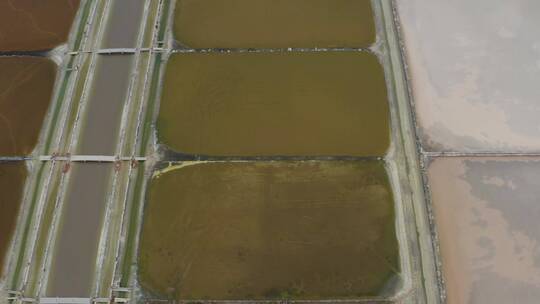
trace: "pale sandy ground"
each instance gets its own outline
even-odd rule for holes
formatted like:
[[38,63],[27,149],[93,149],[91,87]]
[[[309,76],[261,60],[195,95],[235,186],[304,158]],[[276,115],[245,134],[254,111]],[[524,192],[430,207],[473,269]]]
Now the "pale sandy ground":
[[522,159],[437,159],[430,166],[429,175],[438,232],[440,240],[443,269],[448,295],[448,304],[456,304],[539,303],[540,295],[540,219],[540,159]]
[[401,21],[415,105],[424,148],[429,151],[452,150],[463,151],[540,152],[540,50],[540,0],[473,0],[408,0],[396,1]]

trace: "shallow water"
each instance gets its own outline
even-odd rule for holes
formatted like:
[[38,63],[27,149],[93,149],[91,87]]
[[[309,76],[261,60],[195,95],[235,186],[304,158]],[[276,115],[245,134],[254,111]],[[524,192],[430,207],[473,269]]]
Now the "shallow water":
[[97,65],[94,77],[94,82],[87,102],[88,102],[82,127],[82,133],[79,139],[79,143],[78,154],[89,155],[115,155],[121,121],[122,111],[127,98],[129,82],[132,70],[133,55],[100,55],[98,59]]
[[375,40],[375,29],[370,0],[178,0],[176,6],[174,25],[174,35],[180,44],[194,48],[276,48],[299,47],[369,47]]
[[318,299],[353,298],[379,294],[399,272],[398,251],[394,225],[394,208],[391,190],[383,164],[379,162],[244,162],[240,163],[211,163],[192,165],[164,173],[152,180],[145,212],[140,251],[139,272],[140,283],[149,291],[165,296],[180,299],[264,299],[287,298]]
[[540,151],[540,104],[538,100],[540,91],[540,2],[535,0],[479,0],[475,1],[461,0],[409,0],[397,2],[402,23],[411,80],[422,140],[427,150],[490,151]]
[[324,52],[290,53],[195,53],[175,54],[169,60],[165,77],[163,94],[157,124],[159,140],[177,152],[192,154],[235,156],[303,155],[365,156],[384,156],[389,144],[389,124],[387,95],[383,70],[376,57],[368,52]]
[[111,2],[112,10],[109,16],[109,19],[106,30],[104,34],[104,38],[101,48],[132,48],[136,47],[137,37],[144,8],[145,0],[115,0]]
[[479,304],[514,303],[527,304],[537,303],[540,296],[540,207],[538,200],[540,193],[540,158],[480,158],[464,159],[437,159],[429,168],[429,176],[440,243],[444,277],[445,277],[449,304]]
[[102,224],[106,197],[113,168],[112,164],[82,163],[73,163],[71,167],[72,173],[65,200],[59,232],[52,261],[51,275],[48,282],[47,296],[72,297],[89,297],[94,277],[98,240]]
[[66,41],[75,15],[79,6],[79,0],[58,0],[50,1],[22,0],[2,0],[0,3],[0,51],[39,51],[52,49]]
[[0,162],[0,276],[3,272],[4,260],[12,237],[22,198],[25,179],[27,174],[24,162]]
[[42,57],[13,57],[0,57],[0,131],[0,156],[22,156],[30,154],[36,145],[43,121],[51,100],[55,80],[56,66],[52,61]]

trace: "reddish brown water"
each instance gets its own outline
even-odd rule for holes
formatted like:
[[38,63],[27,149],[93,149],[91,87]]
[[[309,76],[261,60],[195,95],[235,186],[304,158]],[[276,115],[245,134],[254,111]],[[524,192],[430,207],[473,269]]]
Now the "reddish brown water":
[[54,63],[46,58],[40,57],[0,57],[0,131],[0,156],[15,156],[28,155],[35,147],[45,114],[49,106],[54,86],[56,67]]
[[0,0],[0,51],[35,51],[51,49],[65,42],[67,39],[70,28],[79,5],[80,0]]
[[10,244],[10,240],[11,240],[23,193],[24,182],[26,177],[26,170],[24,162],[14,162],[4,163],[0,162],[0,274],[2,273],[4,261],[6,255],[6,251]]

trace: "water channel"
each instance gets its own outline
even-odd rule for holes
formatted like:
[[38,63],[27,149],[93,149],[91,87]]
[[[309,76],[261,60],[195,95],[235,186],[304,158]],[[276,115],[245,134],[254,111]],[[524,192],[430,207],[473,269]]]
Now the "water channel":
[[[73,165],[65,198],[60,228],[57,237],[48,284],[47,296],[64,297],[90,297],[95,270],[96,255],[107,197],[111,187],[112,165],[88,164]],[[79,137],[78,146],[72,153],[85,154],[114,155],[121,121],[122,111],[125,104],[130,76],[133,69],[133,55],[98,55],[96,68],[86,110],[81,115],[82,126]],[[113,47],[134,48],[137,42],[137,36],[144,8],[145,0],[131,1],[111,1],[108,22],[101,45],[108,48]]]

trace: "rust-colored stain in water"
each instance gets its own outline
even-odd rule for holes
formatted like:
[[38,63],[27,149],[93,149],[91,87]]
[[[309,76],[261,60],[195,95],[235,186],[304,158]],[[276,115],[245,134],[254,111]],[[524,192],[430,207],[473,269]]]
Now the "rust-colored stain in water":
[[395,234],[393,197],[383,164],[379,162],[237,162],[196,164],[173,169],[159,175],[152,181],[146,208],[141,243],[139,268],[141,284],[150,292],[178,299],[266,299],[285,298],[320,299],[353,298],[378,295],[386,288],[392,288],[391,279],[399,272],[398,247]]
[[0,162],[0,275],[2,272],[6,251],[10,243],[15,225],[15,220],[16,220],[22,198],[24,182],[26,177],[26,170],[24,162],[16,162],[4,163]]
[[43,120],[51,99],[55,79],[56,69],[54,62],[42,57],[0,57],[0,131],[0,156],[17,156],[28,155],[33,149],[36,143]]
[[180,44],[194,48],[276,48],[299,47],[368,47],[375,41],[375,29],[370,0],[179,0],[176,5],[174,28],[174,35]]
[[49,50],[65,42],[67,39],[70,28],[79,5],[80,0],[2,0],[0,3],[0,51],[34,51]]
[[175,54],[169,60],[166,73],[163,96],[157,124],[159,140],[175,151],[188,154],[228,156],[316,155],[321,156],[384,156],[389,144],[389,124],[387,95],[383,69],[374,55],[367,52],[282,52],[276,53],[193,53]]

